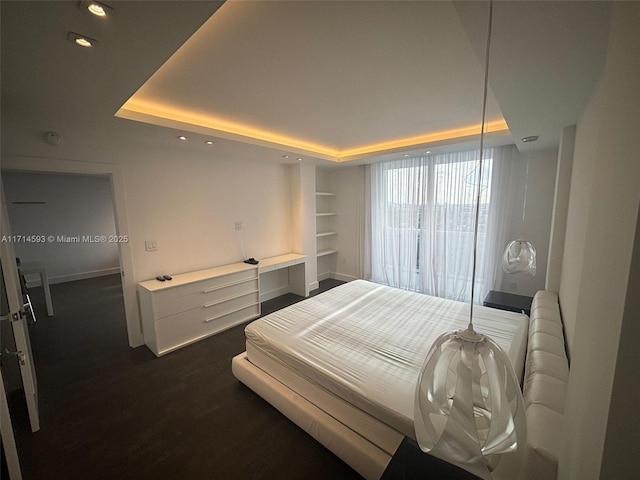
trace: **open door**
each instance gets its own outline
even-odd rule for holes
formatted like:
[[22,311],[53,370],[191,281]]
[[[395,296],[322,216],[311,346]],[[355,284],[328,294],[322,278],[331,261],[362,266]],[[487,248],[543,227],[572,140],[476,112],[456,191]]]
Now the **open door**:
[[4,304],[5,300],[7,305],[3,305],[3,315],[11,324],[16,346],[16,352],[1,352],[4,361],[9,357],[15,356],[19,363],[21,376],[27,404],[31,428],[33,432],[39,431],[39,418],[37,388],[37,383],[25,313],[24,302],[20,284],[13,244],[13,239],[11,235],[3,187],[0,180],[1,215],[0,222],[0,258],[3,281],[4,293],[1,297]]
[[0,370],[0,437],[6,460],[8,473],[11,480],[21,480],[22,478],[18,454],[13,431],[11,419],[8,408],[8,404],[3,383],[2,374]]

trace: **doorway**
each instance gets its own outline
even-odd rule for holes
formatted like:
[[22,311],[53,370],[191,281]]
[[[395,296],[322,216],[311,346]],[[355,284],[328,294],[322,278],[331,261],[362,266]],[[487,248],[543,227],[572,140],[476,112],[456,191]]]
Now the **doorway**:
[[[50,348],[71,353],[71,335],[54,337],[46,334],[55,323],[73,318],[75,308],[87,303],[77,291],[92,290],[94,295],[102,295],[101,289],[95,290],[96,285],[109,284],[109,293],[122,300],[123,295],[120,271],[119,248],[110,178],[105,175],[87,175],[28,172],[3,172],[2,178],[13,249],[21,275],[23,293],[28,294],[33,304],[28,319],[30,335],[47,337],[47,342],[35,342],[43,351],[34,351],[36,359],[45,358],[44,354]],[[19,372],[5,368],[4,374],[7,393],[11,395],[22,388]],[[126,330],[123,314],[111,318],[117,318],[125,332],[122,344],[127,345]],[[85,287],[65,288],[63,284],[85,282]],[[55,361],[58,356],[48,356],[47,362]],[[2,340],[9,340],[10,336],[3,331]],[[64,315],[55,316],[56,306]],[[110,277],[101,282],[88,280]]]
[[[2,174],[11,172],[46,173],[107,176],[110,181],[117,236],[129,238],[128,219],[126,205],[126,198],[121,166],[116,164],[73,161],[47,158],[23,157],[11,157],[3,159]],[[130,347],[137,347],[144,344],[137,301],[137,289],[134,276],[132,248],[130,242],[120,242],[118,246],[119,264],[124,303],[128,342]]]
[[[110,180],[107,176],[22,172],[5,172],[3,177],[8,213],[13,235],[18,241],[14,242],[15,253],[23,265],[41,265],[45,272],[49,285],[120,273],[118,242],[129,238],[117,236]],[[34,268],[24,269],[27,287],[43,287],[42,271],[38,272]],[[53,305],[48,301],[48,316],[54,313]]]

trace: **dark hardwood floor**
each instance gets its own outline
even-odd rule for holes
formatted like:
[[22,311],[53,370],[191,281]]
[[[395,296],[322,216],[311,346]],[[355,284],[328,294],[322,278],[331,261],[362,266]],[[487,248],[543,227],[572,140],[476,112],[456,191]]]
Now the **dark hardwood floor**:
[[[146,347],[132,349],[128,346],[119,276],[109,276],[51,286],[55,316],[47,318],[41,289],[32,289],[38,322],[29,327],[38,379],[41,431],[30,433],[24,399],[14,395],[10,400],[12,417],[24,480],[128,479],[359,479],[359,475],[236,379],[231,372],[231,358],[244,350],[244,324],[157,359]],[[264,314],[300,300],[298,296],[290,294],[262,304]],[[322,284],[323,290],[336,285],[329,281]]]

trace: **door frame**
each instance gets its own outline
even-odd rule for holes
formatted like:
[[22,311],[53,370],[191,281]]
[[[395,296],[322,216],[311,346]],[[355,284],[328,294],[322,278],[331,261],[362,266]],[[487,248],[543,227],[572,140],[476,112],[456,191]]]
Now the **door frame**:
[[[121,166],[116,164],[20,156],[12,156],[2,160],[2,170],[29,173],[52,173],[106,176],[110,179],[116,229],[116,235],[121,236],[127,236],[130,240],[125,190]],[[137,286],[134,273],[132,249],[129,242],[125,243],[118,242],[118,251],[129,346],[134,348],[144,344],[137,299]]]
[[22,478],[20,463],[10,414],[2,374],[0,370],[0,436],[5,455],[9,477],[12,480],[21,480]]
[[[7,299],[7,318],[10,323],[13,334],[15,349],[19,365],[30,424],[32,432],[37,432],[40,428],[37,378],[25,312],[26,307],[20,282],[15,252],[11,241],[3,241],[0,245],[0,254],[2,266],[2,281]],[[0,218],[0,231],[2,235],[10,237],[12,233],[8,216],[8,212],[2,179],[0,179],[0,199],[1,203]]]

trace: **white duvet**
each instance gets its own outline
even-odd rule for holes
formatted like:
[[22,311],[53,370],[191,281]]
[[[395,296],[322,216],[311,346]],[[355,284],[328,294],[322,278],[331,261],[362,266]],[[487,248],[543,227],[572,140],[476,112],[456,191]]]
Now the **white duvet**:
[[[356,280],[268,315],[253,322],[246,327],[247,355],[254,364],[251,353],[254,348],[267,357],[289,368],[405,434],[413,434],[414,395],[419,371],[434,340],[442,333],[466,328],[469,320],[469,308],[468,304],[397,289],[361,280]],[[526,343],[528,321],[525,315],[478,306],[474,306],[474,325],[476,330],[493,338],[509,355],[520,379]],[[256,357],[256,364],[260,367],[260,359]]]

